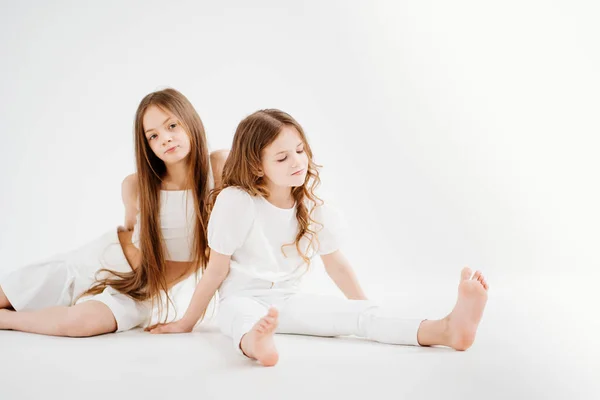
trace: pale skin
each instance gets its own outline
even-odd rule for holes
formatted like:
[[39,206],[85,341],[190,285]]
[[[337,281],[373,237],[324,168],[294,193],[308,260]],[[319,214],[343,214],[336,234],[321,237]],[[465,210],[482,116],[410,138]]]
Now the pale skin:
[[[417,335],[419,344],[425,346],[440,345],[463,351],[469,348],[472,344],[487,301],[488,284],[479,270],[474,273],[466,266],[461,272],[458,288],[458,296],[455,306],[447,316],[438,320],[425,320],[421,322]],[[262,156],[262,172],[271,195],[266,199],[278,208],[292,208],[295,202],[291,194],[291,188],[304,184],[308,162],[301,136],[295,128],[285,126],[274,142],[264,149]],[[190,332],[201,317],[209,302],[229,271],[230,257],[216,252],[212,250],[207,269],[193,296],[189,309],[181,320],[148,328],[153,333],[167,333]],[[244,354],[265,366],[273,366],[278,362],[279,356],[273,337],[278,324],[278,311],[272,307],[265,316],[257,322],[251,330],[241,338],[240,347]],[[367,300],[350,263],[340,250],[321,256],[326,272],[336,285],[348,299]]]
[[[111,310],[103,303],[92,300],[72,306],[59,306],[33,311],[15,312],[0,286],[0,330],[14,330],[56,336],[85,337],[114,332],[118,327]],[[190,151],[190,140],[184,128],[173,114],[152,105],[144,114],[143,122],[146,138],[152,150],[166,165],[166,172],[161,189],[166,190],[186,190],[187,155]],[[128,261],[132,268],[136,268],[141,258],[140,250],[132,244],[132,235],[138,212],[137,174],[126,176],[122,184],[122,198],[125,210],[124,225],[118,229],[119,240]],[[170,287],[188,276],[193,267],[192,262],[181,262],[167,261],[167,282]],[[228,150],[219,150],[209,154],[215,181],[220,178],[225,160],[228,154]]]

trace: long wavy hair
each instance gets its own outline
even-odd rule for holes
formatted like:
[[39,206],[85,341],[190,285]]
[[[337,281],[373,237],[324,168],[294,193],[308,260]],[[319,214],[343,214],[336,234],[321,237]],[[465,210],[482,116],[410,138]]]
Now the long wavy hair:
[[[190,153],[186,156],[188,188],[192,191],[194,201],[195,219],[194,237],[192,253],[193,257],[193,272],[205,269],[208,260],[207,229],[208,218],[207,205],[210,191],[209,182],[210,178],[209,153],[203,124],[197,112],[185,96],[176,90],[170,88],[151,93],[142,99],[136,112],[134,130],[139,210],[141,263],[129,272],[120,272],[104,269],[98,272],[107,272],[109,276],[103,279],[97,278],[96,282],[84,295],[100,294],[108,285],[139,302],[150,299],[154,302],[163,292],[167,297],[167,308],[170,301],[168,294],[168,283],[166,279],[166,264],[159,216],[161,184],[167,172],[165,163],[157,157],[151,149],[144,132],[143,118],[148,107],[155,106],[173,114],[184,128],[190,139]],[[159,316],[162,312],[162,302],[159,302]]]
[[[275,141],[284,126],[294,127],[301,136],[308,159],[308,165],[306,179],[302,185],[292,188],[291,193],[296,203],[296,213],[299,229],[294,242],[283,246],[294,245],[300,255],[306,263],[310,264],[309,250],[318,248],[318,238],[314,229],[315,224],[321,225],[313,219],[313,214],[316,207],[322,205],[323,201],[313,192],[320,183],[319,170],[320,166],[313,161],[313,154],[303,129],[293,117],[282,111],[275,109],[264,109],[253,113],[240,122],[235,133],[231,150],[223,168],[222,182],[221,187],[212,191],[209,206],[209,211],[218,195],[224,188],[232,186],[241,188],[253,196],[269,197],[269,192],[262,171],[262,153],[265,148]],[[301,244],[303,238],[309,242],[303,251]]]

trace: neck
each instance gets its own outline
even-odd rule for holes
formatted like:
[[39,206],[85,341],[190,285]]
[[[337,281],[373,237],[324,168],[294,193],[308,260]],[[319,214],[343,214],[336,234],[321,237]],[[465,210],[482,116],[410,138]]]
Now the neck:
[[166,186],[165,189],[174,190],[182,190],[187,188],[187,167],[186,162],[182,161],[175,164],[170,164],[166,166],[167,172],[165,177],[163,180],[163,185]]
[[268,184],[267,187],[270,193],[267,199],[270,203],[280,208],[291,208],[294,206],[295,202],[291,192],[292,190],[290,187],[278,186],[272,184]]

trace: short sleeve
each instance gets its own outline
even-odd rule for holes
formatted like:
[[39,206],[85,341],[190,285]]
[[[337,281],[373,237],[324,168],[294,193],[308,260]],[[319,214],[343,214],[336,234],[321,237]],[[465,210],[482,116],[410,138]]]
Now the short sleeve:
[[255,216],[254,202],[250,195],[241,189],[232,187],[228,187],[221,191],[217,197],[209,219],[208,230],[208,244],[211,249],[219,253],[226,255],[231,255],[239,248],[243,245],[251,229]]
[[332,253],[341,248],[342,244],[344,241],[344,233],[347,229],[342,213],[336,208],[328,204],[323,204],[315,207],[313,218],[316,222],[316,227],[317,237],[319,242],[317,252],[320,255],[324,255]]

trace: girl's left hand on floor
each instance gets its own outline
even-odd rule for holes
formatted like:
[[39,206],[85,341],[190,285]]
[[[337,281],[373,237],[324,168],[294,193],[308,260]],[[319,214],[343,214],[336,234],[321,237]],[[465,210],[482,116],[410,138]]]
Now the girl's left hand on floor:
[[164,324],[156,324],[148,327],[144,329],[152,334],[179,333],[187,333],[193,331],[193,326],[190,326],[181,320]]

